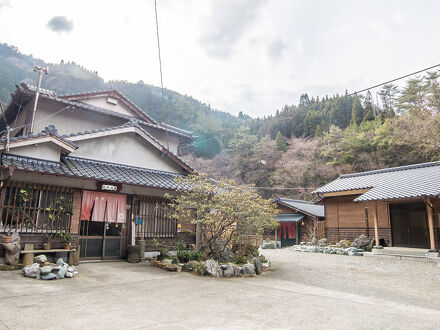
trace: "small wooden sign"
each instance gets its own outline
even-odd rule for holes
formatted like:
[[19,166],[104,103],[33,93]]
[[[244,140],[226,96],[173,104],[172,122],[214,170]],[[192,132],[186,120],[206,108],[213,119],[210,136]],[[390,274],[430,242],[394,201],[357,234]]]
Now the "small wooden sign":
[[100,181],[101,182],[97,182],[97,189],[98,191],[113,192],[120,192],[122,189],[122,184],[116,183],[112,183]]

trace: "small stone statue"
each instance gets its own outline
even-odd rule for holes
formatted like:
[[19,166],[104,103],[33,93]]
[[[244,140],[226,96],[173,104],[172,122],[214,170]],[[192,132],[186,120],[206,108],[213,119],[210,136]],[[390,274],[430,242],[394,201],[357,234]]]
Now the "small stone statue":
[[18,233],[13,233],[12,235],[11,242],[9,243],[1,243],[3,247],[5,250],[5,254],[6,264],[13,265],[17,265],[19,261],[20,249],[21,249],[20,244],[20,237]]

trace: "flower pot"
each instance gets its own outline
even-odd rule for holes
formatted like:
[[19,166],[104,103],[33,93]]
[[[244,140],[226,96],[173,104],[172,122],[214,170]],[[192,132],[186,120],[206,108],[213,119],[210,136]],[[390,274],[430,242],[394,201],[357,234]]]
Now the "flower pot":
[[70,250],[71,249],[71,245],[69,244],[65,244],[64,247],[66,250]]
[[47,243],[43,245],[43,249],[46,250],[50,250],[51,248],[51,243]]
[[10,243],[12,238],[11,236],[3,236],[2,239],[3,243]]

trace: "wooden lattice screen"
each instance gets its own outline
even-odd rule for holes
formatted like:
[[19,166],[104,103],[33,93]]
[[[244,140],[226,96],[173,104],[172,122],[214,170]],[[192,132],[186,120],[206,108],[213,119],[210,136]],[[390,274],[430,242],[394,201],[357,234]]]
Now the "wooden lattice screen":
[[[42,185],[32,185],[13,182],[0,189],[0,233],[9,231],[13,232],[30,233],[54,233],[58,231],[69,232],[70,227],[71,215],[65,214],[57,221],[49,220],[50,208],[54,208],[58,200],[63,207],[67,208],[71,205],[73,198],[73,188]],[[18,210],[19,202],[18,196],[20,189],[32,187],[31,192],[29,195],[29,200],[24,204],[21,212]],[[28,216],[34,220],[28,221]]]
[[143,196],[135,196],[133,202],[132,215],[136,230],[136,237],[140,239],[158,237],[176,237],[177,229],[176,221],[167,215],[167,200],[159,197]]

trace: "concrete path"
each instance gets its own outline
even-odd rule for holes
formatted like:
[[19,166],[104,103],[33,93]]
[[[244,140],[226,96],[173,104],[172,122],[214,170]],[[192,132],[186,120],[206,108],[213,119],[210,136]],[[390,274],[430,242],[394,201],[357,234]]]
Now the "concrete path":
[[[197,276],[185,273],[172,273],[143,264],[129,264],[122,262],[80,264],[80,274],[77,278],[51,281],[39,281],[22,277],[21,272],[0,272],[0,329],[120,329],[259,328],[342,329],[376,329],[380,328],[409,329],[440,329],[440,270],[435,265],[416,262],[385,261],[368,258],[300,253],[284,250],[264,251],[265,255],[273,260],[276,270],[255,278],[221,279]],[[414,282],[414,277],[420,281]]]

